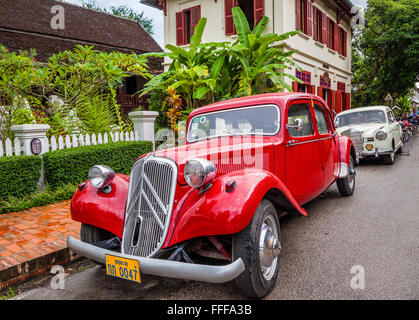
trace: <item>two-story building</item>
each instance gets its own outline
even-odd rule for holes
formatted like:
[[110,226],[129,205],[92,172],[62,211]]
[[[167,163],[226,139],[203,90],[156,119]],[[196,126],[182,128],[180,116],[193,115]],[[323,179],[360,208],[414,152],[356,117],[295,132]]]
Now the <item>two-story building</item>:
[[[348,0],[141,0],[142,3],[159,8],[164,11],[164,44],[174,44],[187,48],[195,26],[201,17],[207,17],[207,25],[203,35],[203,42],[220,41],[236,41],[237,37],[231,10],[233,6],[240,6],[247,17],[251,28],[265,15],[270,19],[265,32],[280,34],[295,30],[302,30],[300,34],[291,38],[286,41],[286,50],[299,50],[293,55],[293,59],[304,71],[299,71],[291,66],[287,71],[302,80],[305,84],[300,84],[287,79],[293,90],[314,93],[324,98],[336,113],[346,109],[350,108],[351,86],[351,46],[352,32],[350,24],[352,3]],[[170,61],[165,59],[166,69]]]

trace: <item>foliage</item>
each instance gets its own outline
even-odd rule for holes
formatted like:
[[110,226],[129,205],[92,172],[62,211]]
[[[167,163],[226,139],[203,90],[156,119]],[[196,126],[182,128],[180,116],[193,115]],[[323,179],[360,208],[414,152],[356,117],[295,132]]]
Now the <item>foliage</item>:
[[119,173],[129,174],[132,166],[137,158],[144,154],[152,151],[152,142],[145,141],[131,142],[121,142],[112,143],[59,150],[47,153],[43,155],[45,172],[46,183],[54,189],[63,185],[70,184],[75,185],[87,180],[89,170],[93,165],[100,164],[109,166]]
[[365,16],[367,23],[366,29],[359,33],[355,33],[353,44],[353,78],[352,82],[354,89],[352,100],[353,106],[359,106],[383,104],[385,96],[389,93],[396,99],[400,96],[407,94],[408,90],[414,86],[415,80],[418,75],[419,65],[419,9],[418,0],[369,0]]
[[15,196],[17,197],[29,194],[37,190],[37,186],[41,175],[41,171],[42,159],[37,156],[10,156],[6,157],[0,157],[0,200],[5,199],[9,196]]
[[116,7],[111,5],[109,12],[106,8],[102,8],[98,6],[96,0],[89,0],[87,1],[83,1],[82,5],[87,8],[112,14],[121,17],[136,21],[143,26],[148,33],[152,35],[154,34],[153,30],[153,19],[144,16],[144,12],[139,13],[125,5],[120,6]]
[[411,106],[412,101],[411,96],[411,92],[408,93],[408,94],[401,96],[396,100],[396,105],[401,109],[394,109],[394,112],[398,115],[409,113],[412,111],[412,104]]
[[35,59],[35,52],[22,51],[19,53],[11,52],[4,46],[0,44],[0,140],[4,142],[9,137],[13,139],[11,130],[11,126],[15,124],[31,123],[34,119],[30,108],[26,106],[26,102],[23,90],[30,86],[29,76],[34,70],[38,63]]
[[231,98],[269,92],[283,91],[284,89],[293,90],[285,82],[284,77],[289,77],[296,81],[301,82],[297,78],[285,72],[287,65],[295,65],[290,58],[294,51],[285,52],[283,46],[277,44],[298,33],[299,31],[292,32],[281,35],[273,34],[263,34],[269,18],[265,17],[251,30],[244,14],[239,7],[235,7],[232,12],[238,35],[238,39],[235,43],[219,42],[202,43],[202,37],[206,24],[206,18],[201,18],[196,26],[188,49],[182,48],[172,45],[165,46],[170,52],[147,54],[143,56],[169,57],[172,61],[167,71],[153,78],[146,84],[142,94],[153,93],[157,92],[162,93],[169,99],[175,94],[182,100],[182,108],[170,106],[165,98],[160,104],[160,112],[167,115],[172,127],[174,122],[181,118],[185,118],[193,109],[213,102]]
[[28,209],[34,207],[38,206],[42,206],[60,201],[71,199],[77,189],[77,185],[70,184],[57,188],[53,191],[48,185],[46,190],[42,192],[35,192],[31,194],[18,197],[9,196],[6,200],[0,200],[0,214],[19,211]]
[[[129,55],[117,52],[106,53],[95,50],[90,46],[84,46],[77,45],[74,50],[69,50],[55,54],[48,59],[46,64],[35,64],[30,56],[9,54],[9,60],[16,60],[23,65],[20,69],[12,66],[6,69],[6,75],[0,84],[0,91],[9,90],[15,90],[10,93],[6,91],[6,95],[26,97],[31,106],[37,109],[37,122],[48,124],[52,127],[48,135],[72,134],[76,132],[87,133],[98,133],[109,132],[116,126],[123,130],[127,130],[127,120],[122,118],[116,100],[116,89],[123,85],[123,79],[133,74],[147,78],[151,77],[147,71],[146,58],[133,53]],[[23,121],[31,115],[19,113],[10,118],[10,123]],[[10,83],[12,83],[12,89],[7,89]],[[10,132],[5,132],[5,136],[10,136]]]

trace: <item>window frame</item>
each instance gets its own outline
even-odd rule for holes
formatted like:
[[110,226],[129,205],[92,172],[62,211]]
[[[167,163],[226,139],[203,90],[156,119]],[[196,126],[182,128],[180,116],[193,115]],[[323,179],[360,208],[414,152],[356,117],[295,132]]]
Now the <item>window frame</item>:
[[[281,111],[280,107],[276,104],[272,103],[268,103],[266,104],[258,105],[254,105],[239,107],[208,112],[204,113],[200,113],[189,119],[188,122],[186,134],[186,139],[187,143],[193,143],[205,140],[216,138],[220,138],[232,136],[276,136],[281,130]],[[249,109],[260,108],[264,107],[274,107],[277,109],[278,117],[278,124],[277,129],[275,133],[268,134],[262,133],[264,134],[257,133],[238,135],[228,135],[230,134],[223,135],[209,136],[205,138],[190,141],[188,136],[191,129],[192,121],[194,118],[212,114],[219,113],[229,112],[237,110]]]
[[306,104],[308,106],[309,116],[310,117],[312,133],[308,135],[296,136],[291,135],[290,130],[287,128],[286,130],[289,137],[293,139],[306,139],[316,137],[316,133],[313,120],[313,109],[311,105],[311,100],[305,99],[301,100],[294,100],[289,102],[286,109],[286,118],[284,122],[285,124],[285,129],[288,123],[289,125],[289,112],[292,107],[296,105]]
[[[332,134],[333,130],[331,125],[331,121],[329,113],[326,109],[323,104],[316,100],[313,100],[313,110],[316,121],[316,123],[317,133],[321,136],[328,135]],[[320,133],[317,119],[316,114],[316,107],[318,107],[322,112],[325,118],[326,123],[328,131],[324,133]]]

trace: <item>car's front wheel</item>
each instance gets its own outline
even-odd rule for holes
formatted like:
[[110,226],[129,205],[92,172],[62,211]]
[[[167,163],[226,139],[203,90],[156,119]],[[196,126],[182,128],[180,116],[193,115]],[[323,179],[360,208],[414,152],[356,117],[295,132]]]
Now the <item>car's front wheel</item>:
[[277,281],[279,266],[279,256],[281,248],[280,241],[280,227],[277,213],[275,208],[269,200],[263,199],[259,205],[249,225],[243,230],[234,236],[233,241],[233,259],[242,258],[245,266],[245,270],[236,280],[237,285],[241,292],[248,297],[255,298],[262,298],[272,291]]
[[350,163],[348,168],[349,172],[348,171],[348,176],[344,178],[339,178],[337,181],[337,186],[339,191],[342,196],[349,196],[353,194],[355,189],[355,179],[356,175],[355,168],[355,162],[352,156],[350,156]]
[[383,158],[385,164],[388,165],[393,165],[395,162],[395,158],[394,143],[393,145],[393,149],[391,153],[387,155],[384,155]]

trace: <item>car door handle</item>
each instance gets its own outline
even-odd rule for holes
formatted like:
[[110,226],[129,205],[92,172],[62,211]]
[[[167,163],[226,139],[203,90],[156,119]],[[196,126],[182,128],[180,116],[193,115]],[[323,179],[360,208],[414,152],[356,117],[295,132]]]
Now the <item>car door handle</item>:
[[290,140],[286,143],[291,144],[298,142],[294,139],[292,140]]

